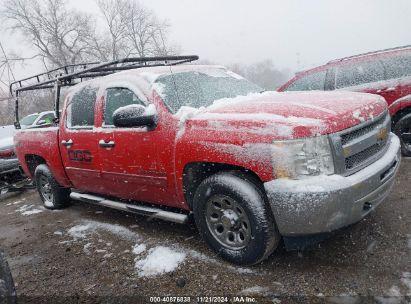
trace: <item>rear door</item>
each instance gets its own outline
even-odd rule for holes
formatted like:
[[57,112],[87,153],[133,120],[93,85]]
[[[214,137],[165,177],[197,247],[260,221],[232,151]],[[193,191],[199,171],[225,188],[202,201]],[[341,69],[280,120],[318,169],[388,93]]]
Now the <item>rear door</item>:
[[390,104],[397,99],[398,94],[400,94],[400,86],[398,80],[387,80],[384,65],[380,60],[371,60],[373,61],[368,61],[352,63],[340,65],[336,67],[335,76],[336,74],[335,85],[336,89],[348,90],[349,91],[377,94],[385,98],[388,104]]
[[96,132],[94,132],[95,120],[96,96],[97,89],[87,85],[67,98],[66,112],[63,118],[63,126],[60,133],[60,150],[64,167],[69,178],[75,188],[84,191],[91,192],[102,193],[103,188],[99,182],[100,176],[100,167],[98,138],[96,136]]
[[384,59],[383,62],[386,70],[387,78],[389,81],[398,83],[399,89],[396,99],[406,96],[411,94],[411,54],[403,54],[401,55]]

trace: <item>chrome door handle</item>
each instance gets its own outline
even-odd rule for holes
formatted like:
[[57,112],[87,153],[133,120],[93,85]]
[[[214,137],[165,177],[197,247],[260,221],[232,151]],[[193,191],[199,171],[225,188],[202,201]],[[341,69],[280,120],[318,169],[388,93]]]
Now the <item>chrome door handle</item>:
[[64,140],[61,141],[62,145],[67,146],[65,147],[69,147],[73,145],[73,142],[70,138],[68,141]]
[[99,146],[105,148],[110,148],[115,146],[115,142],[113,141],[105,142],[107,141],[101,140],[99,142]]

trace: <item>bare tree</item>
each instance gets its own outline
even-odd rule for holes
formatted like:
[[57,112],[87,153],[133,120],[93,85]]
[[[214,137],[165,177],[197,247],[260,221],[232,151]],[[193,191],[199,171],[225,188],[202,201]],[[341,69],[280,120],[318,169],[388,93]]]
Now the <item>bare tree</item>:
[[[104,22],[107,26],[107,34],[100,38],[96,37],[94,42],[96,47],[100,48],[105,51],[106,55],[103,57],[107,57],[108,52],[111,56],[111,60],[115,60],[129,55],[129,47],[126,42],[127,24],[130,12],[129,11],[131,4],[128,0],[119,0],[115,1],[109,0],[97,0],[97,3],[102,13]],[[104,43],[106,36],[110,38],[109,42]],[[104,58],[106,62],[110,58]]]
[[2,11],[4,16],[11,22],[11,28],[20,31],[29,39],[38,51],[38,55],[42,57],[46,65],[57,66],[72,64],[82,60],[89,54],[88,49],[89,45],[88,40],[91,35],[93,22],[91,18],[87,15],[68,8],[65,0],[6,0]]
[[234,64],[230,66],[230,69],[239,74],[245,77],[267,90],[273,90],[277,89],[280,85],[284,83],[289,79],[291,75],[291,71],[287,69],[283,70],[280,70],[276,68],[271,60],[268,59],[249,65]]
[[[145,7],[135,0],[96,0],[99,6],[103,16],[109,34],[104,36],[110,36],[111,42],[111,57],[114,59],[121,57],[136,56],[141,57],[173,54],[177,52],[177,47],[171,47],[168,43],[167,36],[170,25],[165,20],[159,20],[153,12]],[[102,46],[102,43],[97,40],[94,44]]]

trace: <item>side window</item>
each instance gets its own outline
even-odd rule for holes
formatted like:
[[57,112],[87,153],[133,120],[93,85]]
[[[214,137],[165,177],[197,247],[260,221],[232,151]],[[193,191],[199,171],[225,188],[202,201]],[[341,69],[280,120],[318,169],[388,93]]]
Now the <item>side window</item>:
[[371,61],[369,62],[357,63],[352,65],[342,66],[337,68],[336,77],[336,89],[341,88],[360,85],[362,84],[376,82],[385,79],[384,72],[384,67],[380,61]]
[[287,91],[303,91],[320,90],[324,90],[325,88],[325,80],[327,72],[327,70],[323,70],[323,71],[318,72],[307,75],[297,80],[289,86],[286,90]]
[[109,126],[113,126],[113,117],[112,117],[114,113],[118,108],[134,104],[139,104],[145,106],[145,103],[137,97],[135,93],[130,90],[126,88],[110,88],[106,90],[106,97],[104,113],[104,125]]
[[42,121],[44,121],[44,124],[49,124],[53,123],[53,121],[55,117],[56,116],[52,113],[49,113],[44,115],[38,120],[37,124],[39,124],[37,125],[41,124]]
[[404,77],[411,76],[411,55],[407,55],[409,56],[400,56],[392,58],[388,58],[383,60],[383,63],[386,69],[387,77],[387,79],[392,79]]
[[73,95],[68,106],[67,111],[67,125],[69,128],[86,127],[90,127],[94,126],[94,114],[97,91],[97,88],[85,87],[78,92]]

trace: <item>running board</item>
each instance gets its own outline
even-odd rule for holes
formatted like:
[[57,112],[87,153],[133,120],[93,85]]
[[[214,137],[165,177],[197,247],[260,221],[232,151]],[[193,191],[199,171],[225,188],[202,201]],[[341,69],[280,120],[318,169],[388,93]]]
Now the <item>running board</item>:
[[158,208],[152,207],[132,205],[118,201],[109,200],[98,196],[87,194],[73,192],[69,195],[73,200],[77,200],[98,205],[107,207],[119,210],[125,211],[160,219],[177,223],[182,224],[186,223],[188,220],[188,215],[163,210]]

